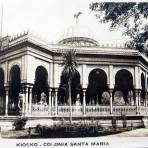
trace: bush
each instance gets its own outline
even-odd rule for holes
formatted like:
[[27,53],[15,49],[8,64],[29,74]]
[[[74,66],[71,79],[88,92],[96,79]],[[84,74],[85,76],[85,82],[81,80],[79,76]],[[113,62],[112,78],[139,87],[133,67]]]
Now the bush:
[[24,117],[20,117],[18,118],[14,121],[13,126],[15,129],[16,130],[22,130],[26,124],[26,123],[28,120],[28,118]]
[[37,124],[35,128],[35,133],[40,133],[41,125],[39,124]]
[[52,133],[53,132],[53,128],[51,127],[46,126],[48,125],[42,125],[38,124],[35,128],[35,132],[40,134],[41,136],[45,136]]

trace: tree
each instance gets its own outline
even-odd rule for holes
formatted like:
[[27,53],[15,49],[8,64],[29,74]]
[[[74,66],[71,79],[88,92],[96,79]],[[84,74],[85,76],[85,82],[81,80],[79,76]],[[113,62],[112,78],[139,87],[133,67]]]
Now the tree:
[[148,18],[148,3],[144,2],[140,3],[132,2],[124,2],[120,3],[110,2],[101,3],[98,2],[90,4],[90,9],[96,13],[96,17],[98,18],[101,23],[111,23],[110,26],[110,30],[114,30],[120,27],[124,27],[125,29],[126,30],[122,33],[125,35],[130,36],[131,40],[130,39],[127,43],[127,46],[131,48],[135,48],[140,51],[143,52],[147,49],[148,49],[148,23],[146,22]]
[[68,80],[68,97],[70,109],[70,124],[72,121],[72,108],[71,103],[72,105],[71,91],[71,87],[72,79],[75,75],[77,73],[76,66],[77,66],[76,61],[76,51],[72,49],[72,50],[67,51],[63,53],[63,56],[64,68],[62,72],[62,75],[66,75],[65,76]]

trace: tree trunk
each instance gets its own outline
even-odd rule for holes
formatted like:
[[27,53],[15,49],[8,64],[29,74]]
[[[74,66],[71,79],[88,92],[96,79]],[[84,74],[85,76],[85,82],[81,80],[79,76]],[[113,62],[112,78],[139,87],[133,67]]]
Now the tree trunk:
[[71,93],[71,78],[69,78],[68,82],[69,94],[68,99],[69,97],[69,101],[70,115],[70,125],[72,122],[72,106]]

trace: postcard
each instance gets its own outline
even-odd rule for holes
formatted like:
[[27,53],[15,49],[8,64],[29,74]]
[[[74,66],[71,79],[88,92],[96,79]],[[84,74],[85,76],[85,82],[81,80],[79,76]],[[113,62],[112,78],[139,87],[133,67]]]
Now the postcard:
[[87,0],[84,1],[76,0],[0,0],[0,147],[25,148],[73,147],[100,148],[144,148],[148,147],[148,45],[148,3],[135,1],[109,1]]

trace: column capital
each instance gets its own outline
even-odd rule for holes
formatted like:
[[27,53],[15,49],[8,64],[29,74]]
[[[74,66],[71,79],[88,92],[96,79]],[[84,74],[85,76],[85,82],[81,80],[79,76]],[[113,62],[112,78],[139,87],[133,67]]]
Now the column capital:
[[58,92],[58,88],[52,88],[53,91]]
[[51,92],[53,89],[54,88],[48,87],[48,91]]
[[21,83],[22,87],[29,88],[29,87],[32,88],[34,84],[30,83]]
[[86,92],[86,88],[83,88],[83,92]]
[[141,89],[135,89],[135,93],[140,93],[141,91]]
[[5,89],[9,89],[10,85],[7,83],[4,84]]
[[109,93],[113,93],[114,88],[109,88]]

